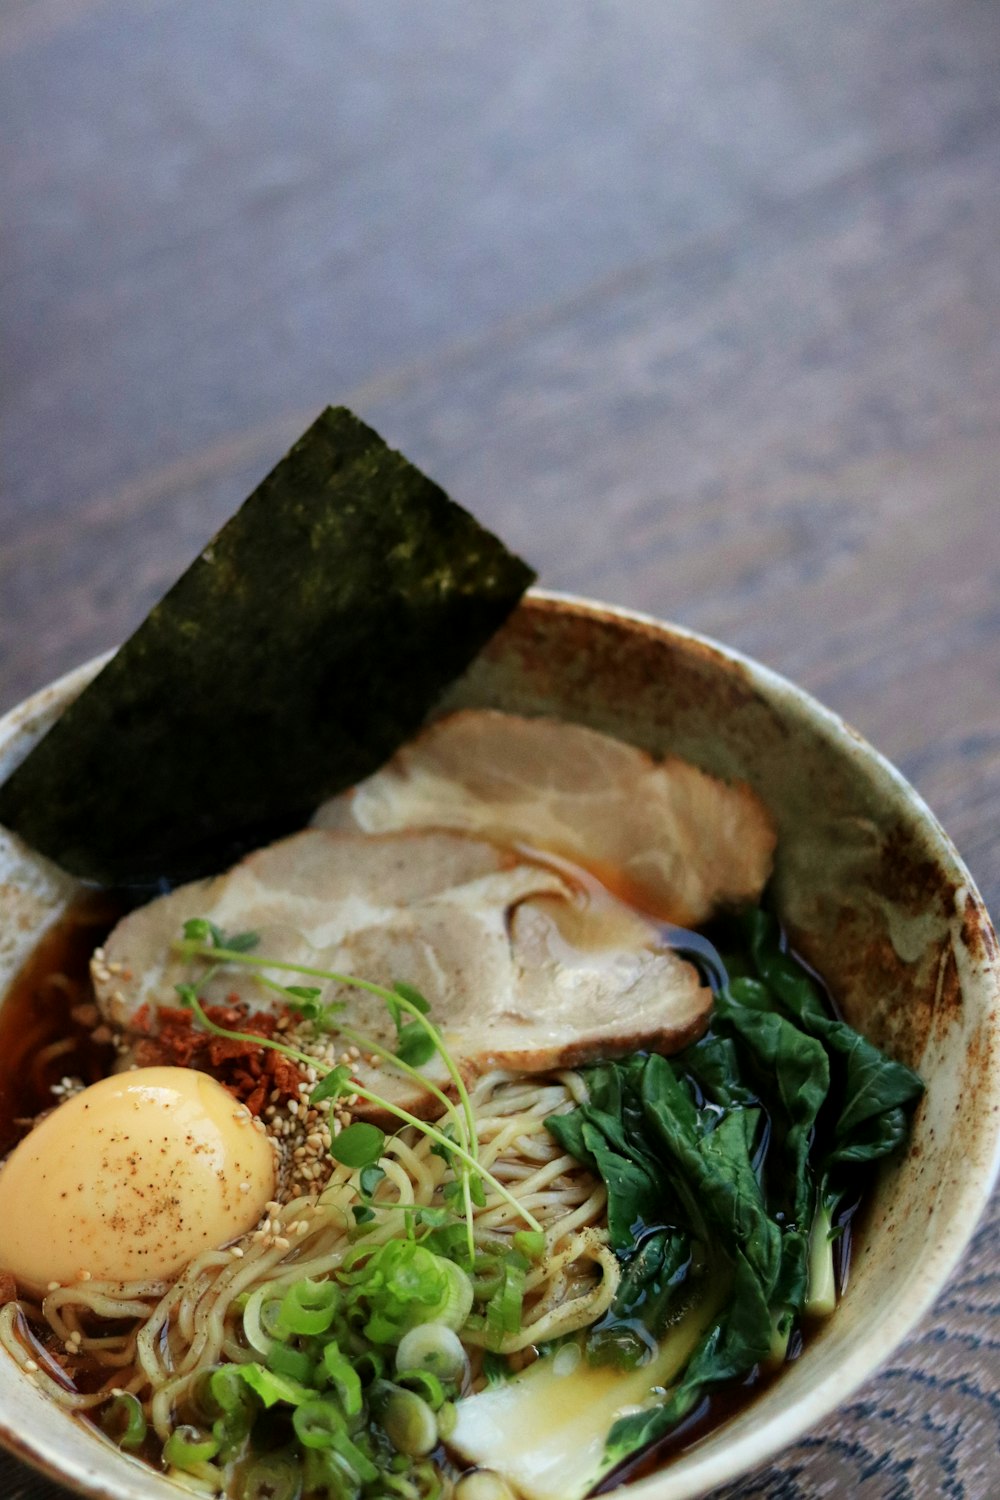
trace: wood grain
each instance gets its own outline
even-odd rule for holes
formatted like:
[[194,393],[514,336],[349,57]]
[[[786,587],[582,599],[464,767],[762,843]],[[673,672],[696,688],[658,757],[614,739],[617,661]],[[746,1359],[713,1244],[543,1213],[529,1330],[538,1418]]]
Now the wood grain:
[[[831,0],[821,8],[711,0],[481,4],[290,0],[253,8],[234,0],[0,0],[0,708],[125,635],[318,408],[347,402],[536,563],[544,583],[645,609],[734,643],[805,685],[856,725],[914,781],[956,839],[994,912],[1000,909],[1000,504],[1000,15],[989,0]],[[726,1500],[856,1493],[864,1500],[985,1499],[998,1492],[998,1203],[960,1272],[918,1334],[829,1426],[726,1494]],[[0,1458],[0,1491],[16,1500],[50,1500],[56,1489]]]

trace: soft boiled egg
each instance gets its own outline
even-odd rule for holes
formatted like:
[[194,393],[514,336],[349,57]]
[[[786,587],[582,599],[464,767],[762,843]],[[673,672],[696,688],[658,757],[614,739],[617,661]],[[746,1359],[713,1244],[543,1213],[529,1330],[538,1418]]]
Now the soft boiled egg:
[[253,1227],[275,1191],[275,1161],[271,1142],[234,1098],[208,1074],[179,1067],[149,1067],[105,1078],[60,1105],[20,1142],[0,1171],[0,1265],[30,1289],[43,1289],[51,1282],[161,1280],[177,1273],[200,1252],[225,1245]]

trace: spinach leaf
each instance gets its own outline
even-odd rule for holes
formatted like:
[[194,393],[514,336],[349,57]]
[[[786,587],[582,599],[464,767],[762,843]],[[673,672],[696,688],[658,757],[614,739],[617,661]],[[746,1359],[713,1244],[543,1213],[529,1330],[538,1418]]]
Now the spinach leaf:
[[922,1091],[919,1079],[829,1013],[824,995],[806,968],[784,949],[779,927],[766,912],[754,910],[736,919],[737,942],[725,950],[729,981],[718,994],[711,1032],[676,1057],[640,1056],[587,1069],[588,1100],[546,1123],[566,1149],[600,1173],[607,1187],[610,1240],[624,1267],[612,1307],[586,1340],[590,1361],[631,1367],[644,1362],[678,1317],[694,1320],[696,1340],[664,1402],[620,1418],[609,1435],[605,1459],[610,1468],[671,1431],[714,1384],[745,1377],[758,1362],[782,1360],[794,1322],[805,1311],[828,1312],[836,1295],[831,1246],[845,1163],[876,1160],[905,1140],[908,1110]]
[[809,1034],[821,1040],[837,1069],[838,1110],[833,1129],[829,1161],[873,1161],[894,1149],[905,1136],[905,1119],[899,1112],[915,1104],[924,1090],[920,1078],[905,1065],[887,1057],[851,1027],[828,1013],[817,983],[781,946],[781,934],[777,922],[766,912],[756,908],[743,916],[744,928],[760,979]]
[[606,1444],[605,1458],[610,1468],[668,1434],[692,1410],[709,1387],[741,1377],[767,1356],[770,1344],[770,1314],[757,1277],[745,1256],[737,1253],[730,1298],[704,1334],[681,1377],[664,1403],[622,1417],[613,1425]]
[[649,1234],[626,1266],[611,1306],[602,1319],[592,1327],[587,1337],[586,1350],[589,1361],[597,1365],[613,1364],[626,1369],[640,1365],[652,1356],[683,1290],[691,1258],[691,1238],[679,1229],[658,1229]]

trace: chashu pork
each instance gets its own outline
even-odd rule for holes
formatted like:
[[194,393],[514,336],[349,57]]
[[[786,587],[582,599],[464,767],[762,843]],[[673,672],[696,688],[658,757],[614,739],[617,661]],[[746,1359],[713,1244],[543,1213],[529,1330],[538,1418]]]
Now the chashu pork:
[[[693,967],[665,945],[660,927],[611,898],[585,888],[566,871],[481,838],[439,830],[376,835],[313,829],[248,856],[225,875],[187,885],[126,916],[114,929],[93,969],[97,998],[105,1015],[127,1035],[141,1008],[176,1004],[174,985],[197,976],[172,949],[188,917],[205,917],[229,933],[253,930],[260,935],[255,954],[359,977],[383,985],[402,980],[422,991],[452,1056],[466,1078],[495,1067],[542,1071],[649,1048],[670,1053],[702,1033],[712,1000]],[[328,981],[321,999],[344,1002],[343,1023],[392,1050],[396,1031],[380,999]],[[385,1065],[376,1071],[361,1061],[354,1075],[389,1100],[416,1113],[436,1112],[435,1101],[418,1083]],[[210,1004],[238,996],[255,1011],[281,1001],[252,971],[234,966],[220,971],[201,991]],[[280,983],[317,984],[314,978],[265,968],[264,976]],[[450,1080],[437,1056],[421,1071],[443,1088]]]
[[453,828],[562,855],[609,879],[634,904],[668,922],[687,927],[699,926],[721,907],[758,900],[770,873],[776,837],[769,813],[745,783],[727,784],[674,755],[658,761],[638,748],[583,726],[545,718],[529,719],[492,710],[462,710],[432,724],[357,788],[323,805],[314,819],[315,826],[380,832],[415,827]]

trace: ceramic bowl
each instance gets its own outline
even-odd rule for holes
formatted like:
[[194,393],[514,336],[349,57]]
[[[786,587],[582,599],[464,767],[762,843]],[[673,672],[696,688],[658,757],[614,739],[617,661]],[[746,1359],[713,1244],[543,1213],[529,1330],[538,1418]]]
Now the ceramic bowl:
[[[1000,973],[995,935],[967,870],[927,807],[897,772],[847,725],[796,687],[756,663],[694,634],[624,611],[564,596],[531,594],[441,707],[488,706],[578,721],[656,752],[674,751],[721,777],[748,780],[770,808],[780,831],[774,884],[778,908],[795,947],[825,976],[847,1019],[879,1045],[920,1071],[928,1087],[904,1158],[881,1171],[856,1240],[849,1287],[837,1314],[811,1339],[803,1356],[747,1408],[664,1470],[623,1490],[638,1500],[679,1500],[704,1494],[750,1470],[821,1421],[875,1371],[931,1305],[961,1257],[991,1191],[1000,1140],[1000,1061],[997,1056]],[[182,1491],[108,1447],[82,1424],[55,1410],[7,1357],[0,1359],[0,1441],[81,1494],[108,1500],[175,1500]],[[0,833],[0,991],[38,935],[71,895],[72,884]],[[0,776],[6,773],[100,665],[92,662],[28,700],[0,721]]]

